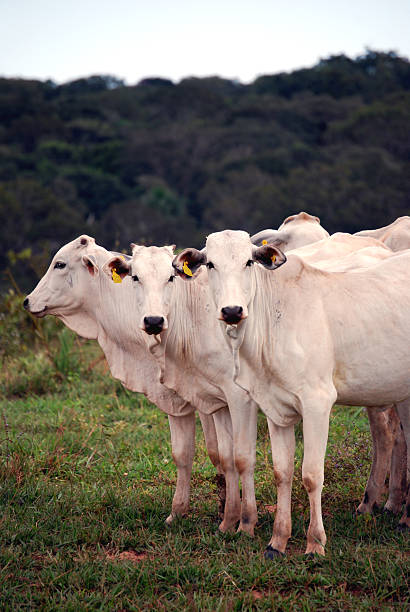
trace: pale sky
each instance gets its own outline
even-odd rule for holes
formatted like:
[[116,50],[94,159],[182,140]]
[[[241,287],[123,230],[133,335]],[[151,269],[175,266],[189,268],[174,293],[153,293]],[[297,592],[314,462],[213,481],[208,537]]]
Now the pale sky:
[[321,58],[343,53],[351,57],[364,53],[366,48],[383,51],[394,50],[401,56],[410,57],[410,0],[178,0],[0,0],[0,76],[45,79],[49,78],[59,83],[96,74],[111,74],[133,85],[143,78],[157,76],[177,81],[188,76],[217,76],[249,82],[258,76],[312,66]]

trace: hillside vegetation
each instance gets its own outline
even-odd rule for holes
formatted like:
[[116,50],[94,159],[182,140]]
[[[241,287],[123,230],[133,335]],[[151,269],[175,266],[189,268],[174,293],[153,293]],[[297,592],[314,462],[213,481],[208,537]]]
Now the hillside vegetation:
[[21,256],[15,273],[28,290],[51,252],[80,233],[86,232],[108,247],[127,247],[129,242],[191,244],[199,247],[207,233],[228,227],[256,231],[266,227],[276,227],[286,215],[303,210],[319,216],[328,231],[350,231],[381,226],[410,211],[410,62],[394,54],[370,51],[354,60],[342,55],[323,60],[312,68],[258,78],[248,86],[220,78],[187,78],[176,84],[163,78],[146,79],[135,86],[128,86],[111,76],[93,76],[58,86],[52,82],[0,79],[0,240],[3,247],[0,256],[0,271]]

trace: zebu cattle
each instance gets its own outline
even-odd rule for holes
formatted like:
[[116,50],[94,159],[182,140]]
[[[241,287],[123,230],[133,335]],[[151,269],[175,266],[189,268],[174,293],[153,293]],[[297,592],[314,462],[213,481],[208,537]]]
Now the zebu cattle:
[[[339,260],[337,266],[342,270],[349,264],[345,256],[351,252],[368,247],[368,263],[374,262],[374,258],[369,249],[374,248],[377,252],[376,259],[383,258],[382,246],[386,246],[385,257],[390,256],[391,251],[390,247],[410,248],[410,225],[408,217],[403,217],[386,228],[357,233],[354,238],[349,234],[337,233],[330,236],[320,224],[319,218],[304,212],[286,218],[278,230],[263,230],[252,236],[252,243],[260,247],[265,241],[279,248],[285,253],[295,251],[308,262],[314,262],[320,268],[320,260],[336,272],[335,259]],[[362,502],[357,509],[358,513],[372,512],[373,507],[380,505],[386,475],[390,467],[389,496],[384,508],[394,513],[400,512],[405,485],[405,463],[406,449],[397,414],[393,405],[383,411],[367,410],[373,443],[373,458],[371,471]],[[363,249],[361,255],[362,265],[365,265]],[[383,239],[385,245],[375,238]]]
[[[383,510],[396,514],[400,512],[406,495],[406,459],[407,453],[406,444],[395,406],[391,405],[381,409],[367,408],[372,439],[373,453],[371,469],[363,498],[357,509],[358,514],[370,513],[377,507],[381,506],[386,476],[390,470],[389,487],[389,495]],[[289,252],[302,257],[304,261],[320,269],[335,272],[366,268],[394,255],[390,248],[374,238],[354,236],[342,233],[337,233],[319,242]]]
[[[226,496],[225,517],[220,529],[224,531],[233,529],[239,520],[238,530],[253,535],[257,514],[254,489],[254,473],[256,446],[257,406],[248,393],[235,384],[232,378],[232,360],[230,348],[215,317],[213,304],[208,291],[208,282],[206,272],[200,273],[195,284],[187,283],[176,276],[172,265],[173,255],[167,247],[148,247],[133,245],[132,261],[128,263],[114,257],[106,264],[105,269],[109,278],[113,267],[122,276],[131,275],[137,303],[134,313],[134,330],[145,330],[148,345],[160,364],[162,382],[201,410],[213,413],[217,433],[219,454],[226,480]],[[242,504],[238,492],[238,474],[242,483]],[[234,449],[234,462],[231,455],[232,442]]]
[[398,217],[394,222],[387,226],[373,230],[363,230],[354,234],[358,236],[367,236],[378,239],[392,250],[395,251],[401,251],[410,248],[410,217],[408,216]]
[[[323,553],[326,540],[321,511],[321,496],[330,411],[334,403],[380,407],[395,403],[408,445],[410,441],[410,352],[408,339],[410,332],[410,285],[408,275],[410,251],[390,258],[370,268],[339,272],[320,270],[292,254],[287,258],[280,250],[269,244],[255,248],[246,232],[225,230],[208,236],[205,251],[187,249],[175,258],[174,264],[181,275],[184,261],[194,273],[202,263],[208,267],[209,284],[219,319],[227,325],[227,337],[230,341],[234,358],[234,379],[240,387],[247,391],[267,415],[272,443],[272,453],[278,492],[278,502],[272,537],[266,553],[268,557],[283,553],[291,533],[290,503],[294,448],[294,425],[303,418],[304,454],[302,477],[310,502],[310,522],[307,537],[306,554]],[[406,514],[400,523],[409,526],[410,518]]]
[[[390,405],[382,410],[367,409],[373,445],[373,456],[371,470],[362,501],[357,509],[358,514],[370,513],[376,507],[381,505],[386,475],[390,469],[389,490],[389,496],[384,508],[394,514],[400,512],[406,489],[406,446],[395,407]],[[391,249],[375,238],[353,235],[339,232],[321,240],[291,250],[283,249],[287,253],[294,253],[316,267],[333,271],[342,271],[353,268],[358,265],[362,267],[373,265],[382,259],[393,256]],[[269,236],[266,230],[265,236],[270,244]],[[302,239],[302,234],[298,231],[298,238]],[[255,243],[254,236],[250,239]],[[258,239],[257,243],[262,244]]]
[[287,217],[277,230],[266,229],[252,236],[252,242],[259,247],[265,240],[279,248],[283,251],[294,249],[319,241],[329,236],[328,232],[320,225],[320,219],[305,212],[301,212],[297,214]]
[[[171,512],[166,522],[170,524],[175,516],[187,514],[189,506],[190,481],[195,445],[195,408],[159,382],[160,370],[155,359],[147,349],[142,331],[130,332],[136,306],[131,278],[124,279],[123,283],[113,284],[100,270],[107,260],[112,258],[113,254],[95,243],[93,238],[83,235],[61,248],[54,257],[48,270],[37,286],[24,302],[24,307],[39,318],[49,314],[57,316],[70,328],[83,337],[97,340],[105,353],[112,375],[120,380],[128,389],[142,393],[168,416],[171,434],[172,454],[177,467],[177,482]],[[220,473],[220,495],[224,496],[215,428],[212,416],[200,413],[207,449],[212,462]]]

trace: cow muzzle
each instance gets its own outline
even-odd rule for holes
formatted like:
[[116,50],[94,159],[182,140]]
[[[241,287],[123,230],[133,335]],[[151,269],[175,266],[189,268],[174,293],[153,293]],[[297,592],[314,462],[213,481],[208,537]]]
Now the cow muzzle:
[[165,323],[164,317],[160,316],[146,316],[143,320],[143,325],[144,323],[143,329],[147,334],[152,335],[156,335],[161,333],[164,329],[164,321]]
[[23,303],[23,305],[24,309],[31,313],[33,315],[39,318],[45,316],[47,310],[47,306],[46,306],[42,309],[38,311],[34,311],[32,310],[32,306],[28,297],[26,297]]
[[242,306],[229,306],[221,308],[221,319],[226,323],[231,325],[239,323],[244,317],[243,309]]

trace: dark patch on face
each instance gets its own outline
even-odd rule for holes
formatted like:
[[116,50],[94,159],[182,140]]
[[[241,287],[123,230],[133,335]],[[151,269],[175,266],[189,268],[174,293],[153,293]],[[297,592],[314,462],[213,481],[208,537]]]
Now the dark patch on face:
[[84,246],[87,245],[88,241],[86,238],[82,238],[80,242],[80,244]]
[[369,499],[368,493],[366,490],[364,495],[363,502],[363,503],[367,504]]

